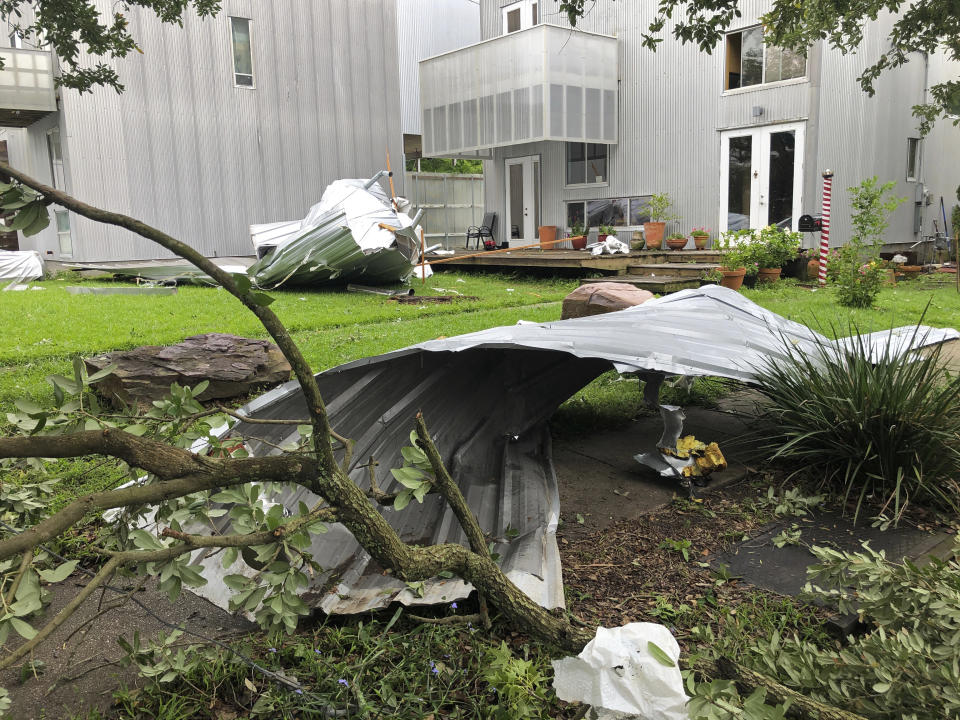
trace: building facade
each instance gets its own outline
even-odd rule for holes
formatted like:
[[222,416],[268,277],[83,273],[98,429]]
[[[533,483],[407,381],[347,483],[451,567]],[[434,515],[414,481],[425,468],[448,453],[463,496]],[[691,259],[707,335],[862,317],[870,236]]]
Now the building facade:
[[[478,7],[467,0],[225,0],[217,17],[202,19],[188,13],[182,27],[162,24],[153,14],[132,6],[128,14],[132,33],[143,52],[113,62],[126,89],[121,95],[105,87],[84,94],[53,86],[57,59],[49,49],[4,47],[4,57],[19,60],[0,73],[0,86],[13,84],[17,89],[9,99],[0,92],[0,136],[12,165],[91,204],[129,214],[190,244],[208,256],[251,255],[249,225],[303,217],[333,179],[370,176],[386,166],[389,151],[397,192],[403,192],[403,133],[415,132],[417,112],[415,82],[401,73],[413,73],[418,58],[479,36]],[[51,226],[39,235],[19,240],[20,249],[38,249],[47,259],[83,261],[129,260],[168,257],[161,248],[127,231],[99,224],[53,208]],[[36,79],[14,75],[18,65],[43,63],[43,93],[26,98],[23,91]],[[418,13],[433,16],[432,35],[418,36],[413,28]],[[30,43],[10,35],[0,40],[2,46]],[[474,33],[444,32],[444,22]],[[465,22],[462,7],[472,8],[471,22]],[[444,13],[444,7],[457,7],[460,14]]]
[[598,0],[573,30],[553,0],[481,0],[482,42],[421,62],[421,97],[425,155],[479,155],[486,158],[486,207],[500,216],[499,240],[535,240],[539,225],[612,225],[625,237],[644,222],[644,204],[652,193],[668,193],[680,218],[670,227],[686,234],[694,227],[708,227],[714,236],[722,230],[777,224],[796,228],[799,215],[819,213],[822,170],[834,171],[832,242],[844,243],[851,232],[848,188],[871,176],[897,181],[896,193],[908,200],[894,213],[885,241],[906,247],[932,231],[942,195],[949,209],[960,178],[960,129],[945,120],[922,142],[910,109],[928,98],[927,89],[938,78],[960,70],[939,56],[921,57],[880,77],[873,97],[862,92],[856,78],[883,51],[893,20],[888,15],[868,25],[860,51],[846,56],[819,42],[804,56],[764,45],[759,19],[770,3],[746,0],[739,5],[743,13],[711,55],[672,39],[669,24],[657,53],[641,47],[642,34],[652,20],[657,4]]

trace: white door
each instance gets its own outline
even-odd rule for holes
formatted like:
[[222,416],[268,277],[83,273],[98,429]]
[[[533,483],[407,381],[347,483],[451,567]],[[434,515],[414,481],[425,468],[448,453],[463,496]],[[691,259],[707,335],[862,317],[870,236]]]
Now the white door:
[[538,237],[540,221],[540,160],[539,155],[505,159],[506,197],[506,208],[507,226],[504,230],[503,237],[509,240],[511,245],[536,242]]
[[503,34],[508,34],[514,32],[520,31],[539,24],[539,3],[535,0],[522,0],[508,5],[502,8]]
[[719,227],[721,231],[763,227],[771,224],[796,230],[801,211],[804,143],[804,124],[786,124],[721,132],[721,174]]

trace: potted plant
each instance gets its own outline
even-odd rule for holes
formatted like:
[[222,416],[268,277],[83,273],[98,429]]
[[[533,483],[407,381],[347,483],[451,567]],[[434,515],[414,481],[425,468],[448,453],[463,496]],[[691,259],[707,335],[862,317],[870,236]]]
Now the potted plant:
[[647,249],[652,250],[660,249],[664,234],[666,223],[680,218],[670,212],[672,203],[667,193],[653,194],[643,209],[650,218],[644,225],[644,236]]
[[753,259],[759,265],[758,282],[763,283],[775,282],[779,279],[783,265],[796,258],[800,245],[800,234],[770,224],[755,234],[750,243],[753,247]]
[[611,226],[605,225],[600,225],[598,231],[598,242],[603,242],[610,236],[616,237],[615,229]]
[[753,230],[740,230],[722,233],[718,240],[718,248],[722,254],[723,260],[719,270],[722,276],[720,284],[724,287],[734,290],[739,290],[748,272],[755,274],[757,270],[757,265],[752,258],[753,254],[752,241],[754,234]]
[[574,250],[582,250],[586,248],[587,243],[587,239],[584,226],[580,223],[571,224],[569,239]]
[[700,250],[705,249],[709,235],[709,231],[702,227],[700,228],[693,228],[690,234],[695,243],[695,249]]
[[667,237],[666,242],[667,246],[672,250],[681,250],[686,246],[688,239],[686,236],[680,233],[672,233]]

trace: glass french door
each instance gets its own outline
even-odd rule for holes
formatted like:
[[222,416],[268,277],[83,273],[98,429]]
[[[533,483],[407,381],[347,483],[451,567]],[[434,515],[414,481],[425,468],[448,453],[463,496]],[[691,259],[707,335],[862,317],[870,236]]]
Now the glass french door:
[[721,231],[763,227],[770,224],[795,230],[801,213],[804,139],[804,124],[786,124],[721,132],[721,174],[719,227]]
[[507,236],[512,245],[536,242],[538,237],[540,221],[540,156],[535,156],[505,159],[506,195],[506,216],[508,220]]

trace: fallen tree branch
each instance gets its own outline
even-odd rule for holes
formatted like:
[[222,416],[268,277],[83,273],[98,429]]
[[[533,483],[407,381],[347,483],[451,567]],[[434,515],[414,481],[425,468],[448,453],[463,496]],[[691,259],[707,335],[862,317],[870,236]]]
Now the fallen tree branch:
[[[136,485],[88,494],[75,500],[59,511],[37,524],[17,534],[0,541],[0,560],[6,559],[52,539],[93,512],[122,507],[156,503],[207,490],[212,490],[254,482],[289,482],[309,486],[315,477],[316,465],[311,459],[303,456],[270,456],[258,458],[242,458],[219,461],[214,467],[215,472],[208,469],[204,472],[145,485]],[[0,457],[3,457],[2,444],[4,439],[0,439]],[[97,435],[101,431],[90,431]]]
[[748,695],[758,688],[764,688],[774,703],[791,702],[786,716],[798,720],[867,720],[863,716],[812,699],[783,685],[770,677],[739,664],[728,658],[720,657],[713,663],[705,661],[697,667],[708,675],[723,677],[733,681],[742,694]]
[[408,613],[407,617],[422,623],[440,625],[455,625],[477,623],[483,622],[481,614],[460,615],[456,615],[440,618],[431,618]]

